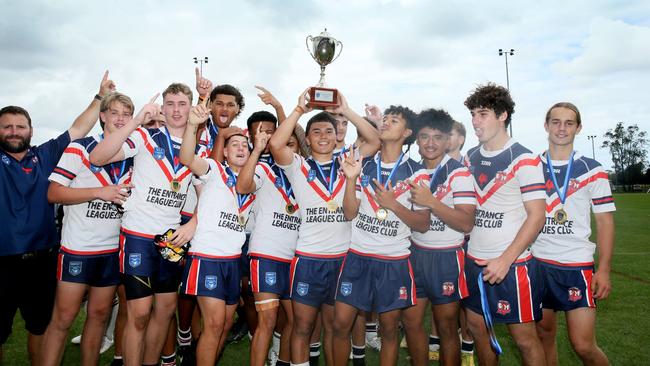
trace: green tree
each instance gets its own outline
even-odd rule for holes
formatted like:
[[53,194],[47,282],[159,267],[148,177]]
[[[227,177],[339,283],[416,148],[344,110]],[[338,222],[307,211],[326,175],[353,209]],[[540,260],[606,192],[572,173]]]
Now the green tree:
[[[619,122],[614,129],[608,130],[604,135],[604,141],[601,147],[610,149],[618,184],[622,184],[628,186],[634,183],[632,180],[638,178],[637,174],[632,174],[632,170],[638,170],[643,171],[643,168],[646,164],[648,145],[647,132],[639,129],[638,125],[634,124],[626,127],[623,122]],[[629,169],[635,165],[637,169]]]

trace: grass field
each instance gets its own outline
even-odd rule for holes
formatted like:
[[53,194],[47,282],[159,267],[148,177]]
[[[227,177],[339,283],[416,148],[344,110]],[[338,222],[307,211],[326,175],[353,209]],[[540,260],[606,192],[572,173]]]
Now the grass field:
[[[608,356],[612,365],[650,365],[650,353],[646,348],[650,340],[650,316],[644,313],[650,306],[650,213],[650,194],[617,194],[615,198],[618,210],[615,215],[616,227],[616,246],[611,275],[613,290],[609,298],[598,303],[597,338],[600,346]],[[18,314],[14,324],[14,332],[5,346],[5,365],[27,365],[25,334],[22,320]],[[221,365],[244,365],[248,363],[248,340],[228,346],[222,359]],[[561,365],[570,365],[581,364],[571,349],[565,332],[564,319],[561,315],[558,337],[558,345]],[[502,365],[516,365],[520,363],[516,348],[507,335],[505,327],[498,326],[497,331],[504,353],[501,359]],[[68,343],[63,365],[79,365],[79,348]],[[379,365],[378,355],[375,351],[367,350],[367,365]],[[79,318],[69,336],[78,335],[83,321]],[[108,365],[112,356],[112,349],[102,356],[101,365]],[[406,352],[401,350],[399,365],[407,365]],[[324,364],[323,357],[320,364]]]

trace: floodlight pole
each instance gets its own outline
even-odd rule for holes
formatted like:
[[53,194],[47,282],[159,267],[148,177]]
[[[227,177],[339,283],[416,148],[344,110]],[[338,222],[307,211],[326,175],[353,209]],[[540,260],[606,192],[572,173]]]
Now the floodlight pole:
[[208,58],[207,56],[203,58],[195,57],[193,59],[195,64],[200,64],[200,73],[202,77],[202,67],[204,63],[207,64],[208,62]]
[[[513,49],[508,50],[510,51],[504,51],[503,49],[499,49],[498,52],[499,56],[505,56],[506,79],[507,83],[507,87],[508,91],[510,90],[509,83],[509,78],[508,59],[508,55],[513,56],[515,50]],[[512,121],[511,119],[509,126],[510,132],[510,136],[512,137],[513,136],[512,125]]]
[[594,135],[590,135],[586,136],[591,140],[592,144],[592,157],[595,161],[595,148],[594,144],[595,138],[598,136]]

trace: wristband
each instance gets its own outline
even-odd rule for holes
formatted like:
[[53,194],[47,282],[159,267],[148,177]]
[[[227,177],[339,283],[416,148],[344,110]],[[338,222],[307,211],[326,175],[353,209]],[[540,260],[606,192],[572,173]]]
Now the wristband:
[[98,94],[97,93],[94,97],[95,100],[102,101],[103,99],[103,97]]

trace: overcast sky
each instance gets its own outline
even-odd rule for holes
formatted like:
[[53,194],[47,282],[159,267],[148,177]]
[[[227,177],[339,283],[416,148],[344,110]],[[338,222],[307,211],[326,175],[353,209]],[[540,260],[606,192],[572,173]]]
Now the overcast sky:
[[476,144],[469,113],[462,103],[476,85],[490,81],[506,85],[504,58],[496,50],[515,48],[515,55],[509,58],[511,92],[516,103],[513,119],[514,138],[537,153],[545,149],[547,143],[542,121],[548,107],[558,101],[571,101],[581,109],[584,127],[576,142],[577,149],[591,157],[591,143],[586,136],[596,134],[596,159],[611,167],[608,150],[599,149],[604,132],[619,121],[638,124],[643,130],[650,130],[650,4],[646,1],[379,1],[211,1],[193,2],[167,1],[0,1],[0,105],[19,105],[28,109],[35,124],[34,143],[40,143],[67,129],[96,93],[103,71],[108,69],[119,90],[131,96],[137,108],[172,82],[185,82],[194,90],[194,57],[210,57],[202,72],[215,84],[230,83],[242,89],[247,106],[235,124],[243,126],[250,112],[269,108],[260,103],[253,85],[265,85],[289,110],[295,106],[299,92],[318,81],[319,69],[306,50],[305,36],[318,34],[325,28],[345,45],[341,57],[326,69],[327,85],[338,88],[360,114],[365,102],[385,107],[391,104],[406,105],[417,111],[429,107],[445,108],[468,128],[467,148]]

